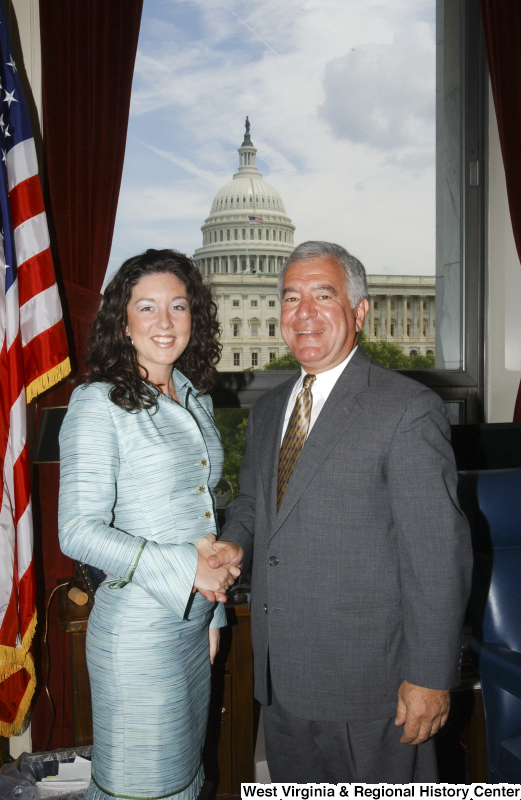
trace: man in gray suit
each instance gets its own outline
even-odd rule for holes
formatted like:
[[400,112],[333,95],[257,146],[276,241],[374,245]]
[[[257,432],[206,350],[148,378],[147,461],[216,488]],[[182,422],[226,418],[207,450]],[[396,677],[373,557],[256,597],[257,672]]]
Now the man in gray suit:
[[450,440],[450,429],[442,400],[428,388],[370,361],[356,343],[368,309],[366,277],[362,264],[336,244],[308,242],[296,248],[280,274],[282,337],[302,367],[301,373],[262,396],[251,409],[247,431],[247,448],[241,470],[239,497],[230,505],[213,567],[225,561],[253,563],[251,608],[255,671],[255,695],[263,705],[268,764],[273,782],[379,782],[402,783],[438,780],[432,736],[447,721],[450,688],[458,684],[462,623],[470,585],[471,555],[469,531],[456,496],[457,475]]

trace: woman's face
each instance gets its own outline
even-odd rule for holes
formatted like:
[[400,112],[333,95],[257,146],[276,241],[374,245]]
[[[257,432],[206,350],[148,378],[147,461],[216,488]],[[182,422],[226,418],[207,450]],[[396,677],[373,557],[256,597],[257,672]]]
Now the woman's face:
[[159,383],[164,380],[165,374],[181,355],[189,343],[191,328],[191,314],[185,285],[175,276],[169,273],[161,273],[143,277],[134,287],[127,309],[127,320],[126,333],[132,340],[137,352],[139,363],[148,370],[150,382]]

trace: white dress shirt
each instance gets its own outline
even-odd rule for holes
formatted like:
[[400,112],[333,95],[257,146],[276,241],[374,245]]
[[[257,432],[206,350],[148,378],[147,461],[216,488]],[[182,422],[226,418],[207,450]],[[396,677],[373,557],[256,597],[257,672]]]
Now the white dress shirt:
[[[313,400],[308,436],[322,409],[341,374],[357,349],[358,344],[349,354],[343,362],[330,370],[318,374],[311,388]],[[295,404],[296,398],[303,386],[304,377],[308,374],[302,367],[300,376],[291,394],[286,408],[281,441],[282,442]]]

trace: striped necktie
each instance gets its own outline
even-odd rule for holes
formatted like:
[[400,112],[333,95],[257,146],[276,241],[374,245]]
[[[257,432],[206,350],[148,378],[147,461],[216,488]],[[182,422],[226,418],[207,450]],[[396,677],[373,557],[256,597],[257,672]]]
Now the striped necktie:
[[311,387],[317,376],[308,374],[304,379],[302,389],[297,396],[295,403],[283,440],[280,450],[278,472],[277,509],[279,509],[293,470],[302,450],[308,433],[311,416],[312,402],[312,394]]

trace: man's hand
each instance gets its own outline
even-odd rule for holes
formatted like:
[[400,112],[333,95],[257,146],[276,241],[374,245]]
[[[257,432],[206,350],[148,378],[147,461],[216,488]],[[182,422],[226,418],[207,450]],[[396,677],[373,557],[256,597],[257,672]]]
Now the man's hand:
[[[211,568],[216,569],[225,565],[229,565],[234,567],[240,571],[243,559],[243,551],[241,547],[235,543],[215,541],[215,537],[206,536],[212,542],[212,547],[216,554],[208,559],[208,564]],[[211,602],[226,602],[227,596],[219,592],[205,591],[199,591],[205,598]]]
[[213,549],[218,552],[208,559],[209,566],[213,568],[217,568],[226,564],[240,568],[241,568],[244,555],[241,547],[237,544],[233,542],[221,541],[214,541],[212,545]]
[[213,568],[208,565],[208,560],[214,552],[214,545],[208,537],[203,537],[195,542],[195,546],[198,552],[198,563],[194,583],[194,588],[200,591],[199,592],[213,603],[217,598],[220,602],[226,601],[226,591],[240,574],[240,570],[238,567],[225,563],[217,568]]
[[446,722],[450,706],[450,694],[448,690],[436,690],[422,687],[403,681],[398,692],[398,700],[395,726],[405,725],[400,742],[415,745],[425,741],[436,733]]

